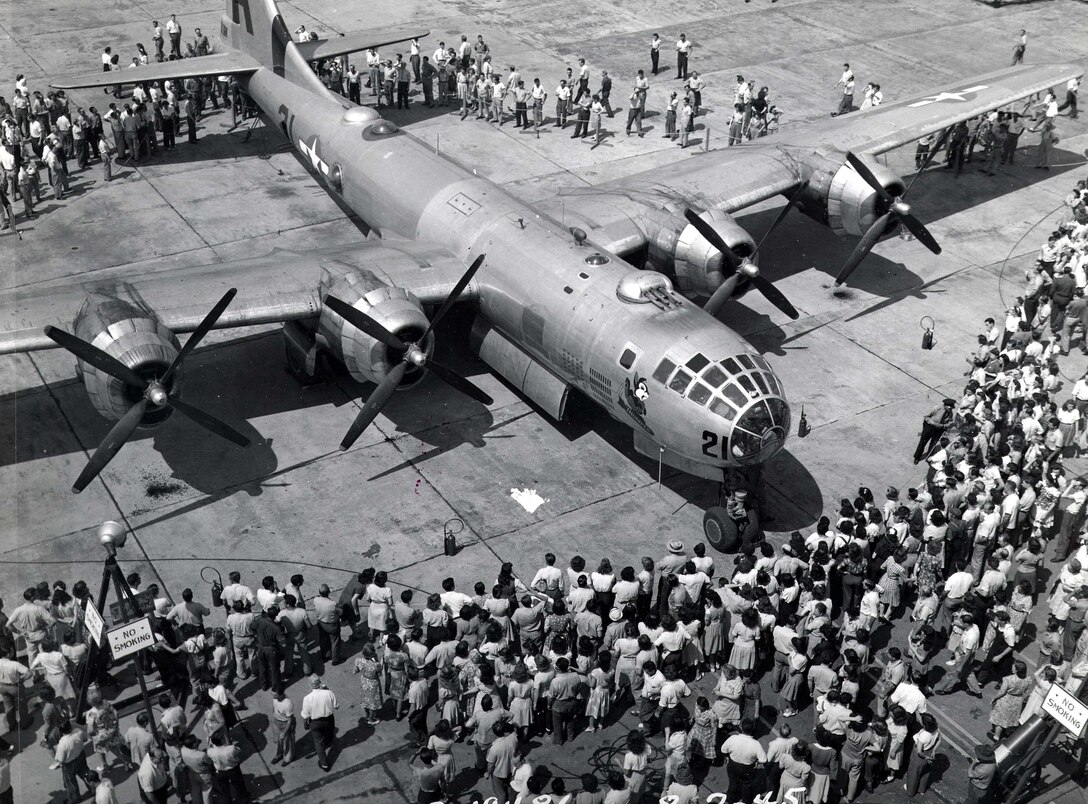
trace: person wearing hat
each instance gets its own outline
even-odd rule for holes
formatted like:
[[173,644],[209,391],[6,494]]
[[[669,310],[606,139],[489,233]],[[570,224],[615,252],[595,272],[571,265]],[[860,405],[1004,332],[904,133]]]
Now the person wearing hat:
[[667,612],[667,594],[668,590],[667,583],[668,576],[679,572],[689,560],[682,542],[674,539],[667,543],[667,553],[656,563],[656,572],[658,579],[658,605],[662,614]]
[[934,409],[924,417],[920,436],[914,455],[914,464],[918,463],[932,451],[939,442],[940,437],[952,426],[954,419],[954,411],[955,401],[946,397],[942,402],[942,406]]
[[994,747],[988,744],[980,744],[975,747],[976,759],[971,765],[968,772],[969,785],[967,793],[966,804],[986,804],[990,799],[990,793],[996,777],[997,768]]

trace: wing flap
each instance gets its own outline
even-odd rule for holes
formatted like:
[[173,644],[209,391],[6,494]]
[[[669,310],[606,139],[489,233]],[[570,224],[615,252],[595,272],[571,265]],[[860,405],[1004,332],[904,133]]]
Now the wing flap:
[[213,75],[245,74],[254,72],[262,66],[257,60],[241,52],[233,51],[133,67],[127,67],[112,72],[94,72],[60,77],[53,80],[50,85],[56,89],[100,88],[123,84],[181,79]]
[[335,38],[314,40],[296,43],[296,47],[307,61],[314,61],[336,57],[413,39],[421,39],[429,35],[430,30],[408,25],[371,29],[361,32],[351,32]]

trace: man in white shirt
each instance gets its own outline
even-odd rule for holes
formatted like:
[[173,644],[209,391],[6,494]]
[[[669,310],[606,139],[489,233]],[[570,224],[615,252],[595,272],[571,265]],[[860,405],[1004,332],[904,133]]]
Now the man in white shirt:
[[742,720],[740,724],[740,731],[727,738],[721,746],[721,751],[727,762],[729,784],[727,794],[729,800],[738,801],[753,801],[761,791],[756,789],[756,773],[758,766],[767,762],[767,754],[756,738],[751,737],[752,721]]
[[1059,112],[1063,111],[1068,107],[1070,110],[1068,115],[1070,119],[1076,119],[1078,115],[1077,106],[1077,98],[1080,82],[1080,77],[1075,77],[1068,80],[1066,87],[1066,97],[1062,105],[1057,108]]
[[181,26],[177,23],[175,14],[171,14],[170,19],[167,23],[166,30],[170,38],[171,51],[171,55],[178,59],[182,58],[181,47],[180,48],[182,31]]
[[563,579],[563,572],[555,566],[556,556],[551,552],[544,554],[545,566],[539,569],[532,579],[531,587],[546,594],[554,600],[559,599],[564,592]]
[[312,732],[319,766],[324,772],[329,770],[327,751],[331,749],[335,731],[334,713],[338,706],[338,702],[334,693],[326,688],[319,676],[313,675],[309,680],[311,691],[303,699],[300,713],[307,728]]
[[650,46],[650,51],[652,71],[654,75],[658,75],[661,43],[659,36],[655,31],[652,36]]
[[239,601],[248,606],[252,606],[256,599],[252,590],[247,586],[241,583],[241,577],[240,573],[236,571],[231,571],[228,576],[230,583],[222,590],[221,597],[225,609],[228,614],[232,611],[234,602]]
[[687,80],[688,76],[688,63],[689,57],[692,47],[691,41],[687,39],[686,34],[681,33],[675,47],[677,54],[677,74],[676,78],[679,80]]
[[459,617],[462,607],[467,604],[472,602],[472,597],[455,590],[455,580],[451,577],[443,579],[442,586],[444,590],[440,595],[443,606],[448,609],[451,616],[451,620],[455,620]]
[[164,35],[162,27],[156,19],[152,24],[153,30],[153,43],[155,51],[155,58],[157,62],[162,62],[165,60],[164,49]]
[[901,706],[908,714],[919,717],[927,711],[927,700],[925,695],[917,685],[909,673],[907,677],[900,682],[893,691],[889,699],[890,704]]

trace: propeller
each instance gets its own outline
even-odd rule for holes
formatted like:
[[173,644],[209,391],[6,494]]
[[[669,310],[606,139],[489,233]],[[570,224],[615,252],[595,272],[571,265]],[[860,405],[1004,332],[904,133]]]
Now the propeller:
[[409,368],[426,366],[436,377],[456,390],[485,405],[493,404],[493,399],[474,384],[445,366],[429,359],[421,345],[426,343],[427,338],[460,296],[483,263],[485,255],[481,254],[476,258],[451,291],[421,336],[414,342],[406,343],[367,314],[333,296],[326,297],[324,303],[346,321],[390,348],[403,352],[403,358],[382,380],[368,398],[341,443],[340,450],[347,450],[371,424],[399,386]]
[[719,250],[732,265],[734,272],[718,287],[704,306],[706,312],[715,315],[733,294],[741,279],[746,278],[773,304],[792,319],[797,319],[799,314],[783,293],[768,280],[761,276],[757,265],[753,262],[753,258],[775,229],[784,219],[809,184],[805,180],[793,193],[772,224],[749,257],[741,258],[734,254],[714,228],[691,209],[685,210],[685,217],[700,234]]
[[929,151],[922,166],[902,194],[895,196],[890,195],[865,163],[852,153],[847,153],[846,159],[855,170],[878,194],[889,210],[874,222],[863,236],[836,277],[835,288],[840,287],[869,253],[889,225],[899,221],[928,249],[935,254],[941,254],[941,247],[922,223],[912,214],[910,206],[903,199],[943,145],[949,134],[947,129]]
[[73,493],[80,493],[110,462],[136,430],[149,408],[169,407],[205,429],[242,447],[249,446],[250,440],[223,422],[201,410],[169,396],[168,386],[184,360],[214,326],[237,292],[233,287],[227,292],[204,318],[162,376],[146,379],[101,349],[65,331],[52,326],[45,327],[45,335],[82,361],[123,382],[130,387],[142,389],[142,396],[111,429],[77,479],[72,488]]

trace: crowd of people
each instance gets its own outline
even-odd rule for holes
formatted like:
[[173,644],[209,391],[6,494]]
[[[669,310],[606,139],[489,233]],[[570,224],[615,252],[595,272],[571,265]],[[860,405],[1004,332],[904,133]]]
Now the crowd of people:
[[[501,126],[512,118],[516,127],[538,131],[546,125],[563,128],[573,123],[573,138],[592,138],[598,144],[603,136],[603,121],[616,115],[612,105],[613,78],[606,69],[600,72],[596,91],[591,88],[593,76],[583,57],[575,67],[568,67],[551,94],[538,76],[530,83],[513,63],[502,68],[481,34],[472,42],[463,34],[457,47],[448,47],[442,40],[431,54],[423,54],[418,40],[410,41],[407,62],[403,52],[386,59],[374,48],[366,52],[366,73],[344,59],[326,59],[313,66],[327,88],[359,104],[367,88],[378,109],[394,107],[407,110],[416,85],[427,107],[458,106],[462,121],[471,116]],[[706,85],[697,71],[687,71],[693,43],[682,33],[676,43],[678,91],[671,91],[666,103],[664,136],[687,148],[690,133],[695,131],[695,118],[706,111],[702,105],[702,92]],[[729,145],[768,135],[776,130],[782,111],[770,103],[768,86],[757,87],[738,74],[729,126]],[[625,133],[643,136],[650,76],[658,76],[663,42],[655,32],[650,40],[650,71],[638,70],[628,94]],[[548,97],[554,97],[554,116],[548,116]],[[301,28],[295,32],[301,38],[314,34]]]

